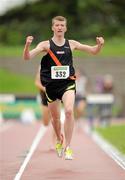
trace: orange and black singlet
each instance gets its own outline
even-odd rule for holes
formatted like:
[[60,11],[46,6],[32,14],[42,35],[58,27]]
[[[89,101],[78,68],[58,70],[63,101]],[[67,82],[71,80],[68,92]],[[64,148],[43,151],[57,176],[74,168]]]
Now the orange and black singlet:
[[[70,48],[69,42],[66,38],[64,45],[62,46],[57,46],[52,40],[52,39],[48,42],[50,42],[50,49],[58,59],[62,65],[68,65],[69,67],[69,76],[73,76],[75,75],[75,71],[73,65],[73,63],[72,52]],[[45,86],[50,83],[53,82],[58,82],[62,81],[60,82],[65,81],[69,78],[65,79],[52,79],[51,76],[51,68],[52,66],[56,66],[55,62],[53,60],[49,54],[48,52],[46,55],[42,57],[41,62],[41,66],[40,75],[42,84]]]

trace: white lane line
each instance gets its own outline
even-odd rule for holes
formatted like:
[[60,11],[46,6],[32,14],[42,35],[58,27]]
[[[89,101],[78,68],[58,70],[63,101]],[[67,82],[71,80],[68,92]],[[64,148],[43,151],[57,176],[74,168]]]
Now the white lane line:
[[92,137],[92,138],[99,147],[110,157],[123,169],[125,170],[125,156],[112,145],[108,142],[96,132],[94,132],[90,131],[88,127],[86,126],[87,127],[83,128],[84,132]]
[[27,165],[30,160],[30,159],[32,156],[39,143],[41,139],[45,133],[47,129],[46,127],[42,125],[37,134],[30,148],[29,152],[26,157],[20,168],[15,177],[14,180],[20,180],[21,177]]
[[94,132],[92,135],[93,140],[102,148],[105,153],[106,151],[106,155],[107,154],[121,167],[125,170],[125,156],[121,153],[113,146],[100,136],[98,133]]

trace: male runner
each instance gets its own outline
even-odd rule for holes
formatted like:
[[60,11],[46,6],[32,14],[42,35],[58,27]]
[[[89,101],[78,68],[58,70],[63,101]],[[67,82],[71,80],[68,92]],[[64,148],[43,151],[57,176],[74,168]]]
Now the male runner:
[[[52,124],[56,134],[57,140],[56,149],[59,157],[62,157],[64,149],[65,155],[65,159],[73,159],[73,154],[72,150],[70,146],[73,130],[74,124],[74,112],[75,88],[75,71],[73,66],[73,62],[72,53],[74,50],[78,50],[86,52],[91,54],[95,54],[99,53],[104,43],[103,37],[96,37],[96,45],[92,46],[86,45],[74,40],[69,40],[65,39],[65,33],[67,30],[67,19],[61,16],[57,16],[52,19],[52,27],[53,35],[50,40],[43,41],[38,44],[34,49],[30,50],[30,46],[33,40],[33,36],[28,36],[26,39],[26,43],[24,48],[24,52],[23,56],[25,60],[29,60],[33,58],[38,54],[43,53],[44,55],[41,61],[41,83],[45,86],[47,99],[48,101],[48,106],[52,116]],[[63,102],[64,105],[65,115],[64,131],[65,137],[65,145],[63,148],[63,137],[61,132],[60,113],[60,102]]]

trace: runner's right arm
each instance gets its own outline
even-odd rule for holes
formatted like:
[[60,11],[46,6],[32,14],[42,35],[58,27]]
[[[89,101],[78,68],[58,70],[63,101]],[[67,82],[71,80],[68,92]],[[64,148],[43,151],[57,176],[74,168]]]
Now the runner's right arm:
[[23,59],[25,60],[29,60],[33,58],[42,52],[47,51],[46,48],[47,50],[47,42],[49,41],[44,41],[39,43],[36,47],[37,48],[35,48],[31,50],[30,51],[30,46],[34,38],[32,37],[34,36],[29,36],[26,38],[26,42],[23,53]]

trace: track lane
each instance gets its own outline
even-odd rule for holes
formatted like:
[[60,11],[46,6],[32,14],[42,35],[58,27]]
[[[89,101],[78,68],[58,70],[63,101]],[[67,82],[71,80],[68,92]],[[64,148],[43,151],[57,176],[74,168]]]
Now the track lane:
[[55,152],[53,151],[49,151],[49,147],[48,145],[50,141],[50,131],[47,131],[47,132],[42,140],[39,145],[37,149],[32,157],[30,162],[26,168],[22,176],[21,180],[35,180],[33,179],[41,180],[45,180],[49,179],[54,180],[56,179],[61,180],[84,180],[82,179],[89,180],[125,180],[125,171],[122,169],[109,157],[94,143],[92,139],[81,130],[79,132],[75,130],[74,133],[72,142],[72,146],[74,151],[75,156],[73,161],[67,161],[63,159],[65,158],[58,158]]
[[35,136],[38,131],[39,127],[40,127],[40,123],[36,123],[32,125],[24,125],[18,122],[13,121],[12,124],[11,128],[7,128],[6,130],[0,132],[0,179],[3,180],[10,180],[14,178],[21,165],[21,164],[24,160],[30,147]]

